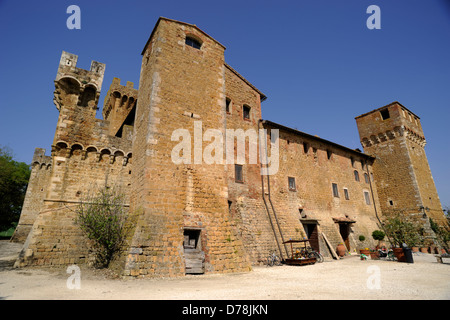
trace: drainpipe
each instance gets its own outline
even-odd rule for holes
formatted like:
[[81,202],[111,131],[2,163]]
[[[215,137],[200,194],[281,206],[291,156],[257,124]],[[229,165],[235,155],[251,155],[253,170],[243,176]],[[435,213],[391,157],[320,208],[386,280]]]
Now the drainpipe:
[[[276,223],[283,243],[285,242],[283,235],[277,216],[276,212],[271,199],[270,185],[270,181],[269,174],[267,174],[268,187],[268,194],[269,202],[273,211]],[[264,135],[264,141],[266,148],[266,154],[265,152],[266,160],[266,164],[268,164],[267,144],[266,135]],[[285,251],[287,256],[289,256],[288,249],[287,250],[285,243],[284,245]],[[262,121],[262,119],[260,119],[258,123],[258,127],[260,128],[259,126]],[[262,167],[262,162],[261,164],[261,169]],[[268,173],[268,167],[267,169],[267,173]],[[281,256],[282,255],[281,253],[281,249],[280,252]]]

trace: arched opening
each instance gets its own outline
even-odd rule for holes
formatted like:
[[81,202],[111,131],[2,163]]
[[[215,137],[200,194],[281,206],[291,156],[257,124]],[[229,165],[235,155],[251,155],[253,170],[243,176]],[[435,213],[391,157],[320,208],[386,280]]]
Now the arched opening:
[[190,46],[196,49],[200,49],[202,45],[202,42],[196,37],[191,35],[187,35],[186,38],[185,43]]
[[56,84],[56,90],[55,95],[56,101],[59,106],[74,106],[77,104],[80,91],[81,84],[75,79],[70,77],[66,77],[59,80]]
[[91,107],[91,108],[95,107],[96,93],[97,91],[95,87],[91,86],[87,86],[84,90],[81,99],[80,106],[85,107]]

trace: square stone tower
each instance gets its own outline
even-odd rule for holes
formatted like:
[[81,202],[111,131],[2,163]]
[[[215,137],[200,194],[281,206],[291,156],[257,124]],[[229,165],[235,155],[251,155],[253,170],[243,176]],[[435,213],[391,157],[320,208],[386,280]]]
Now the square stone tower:
[[[132,193],[130,197],[130,211],[138,217],[125,265],[125,273],[134,276],[176,276],[190,273],[248,271],[251,266],[245,257],[244,248],[233,227],[228,210],[227,177],[224,164],[207,164],[201,159],[206,143],[202,146],[202,133],[211,128],[225,134],[225,77],[224,46],[194,25],[160,17],[142,53],[142,61],[133,146],[133,157],[135,161],[132,174]],[[177,129],[189,133],[191,141],[187,141],[192,151],[185,162],[177,163],[172,160],[172,152],[181,137],[172,138]]]
[[393,103],[356,117],[356,121],[362,146],[365,152],[376,157],[373,169],[381,208],[383,213],[396,213],[415,214],[419,217],[431,217],[434,221],[445,223],[442,207],[434,182],[424,149],[426,142],[419,117],[398,102]]

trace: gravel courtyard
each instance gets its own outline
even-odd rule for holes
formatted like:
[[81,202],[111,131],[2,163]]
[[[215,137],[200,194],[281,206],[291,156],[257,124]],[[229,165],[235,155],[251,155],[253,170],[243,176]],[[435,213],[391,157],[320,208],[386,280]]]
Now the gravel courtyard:
[[377,260],[360,261],[358,256],[349,256],[338,261],[330,260],[313,265],[303,266],[255,267],[251,272],[235,274],[213,274],[167,279],[142,279],[130,280],[112,279],[102,272],[81,267],[79,289],[69,287],[76,283],[68,280],[73,274],[66,273],[66,269],[44,269],[30,268],[16,269],[12,266],[21,246],[7,241],[0,241],[0,299],[18,300],[27,299],[43,299],[47,300],[58,299],[68,300],[73,299],[108,299],[187,300],[278,300],[323,299],[330,300],[343,299],[362,300],[385,299],[406,300],[417,299],[446,300],[450,299],[450,259],[445,259],[443,264],[438,264],[433,254],[414,253],[414,264]]

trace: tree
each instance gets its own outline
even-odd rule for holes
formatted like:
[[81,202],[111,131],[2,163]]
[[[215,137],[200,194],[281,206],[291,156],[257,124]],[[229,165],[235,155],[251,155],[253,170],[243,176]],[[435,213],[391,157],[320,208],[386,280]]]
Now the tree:
[[390,238],[395,246],[401,247],[405,243],[409,247],[417,246],[423,242],[422,235],[422,226],[416,221],[408,218],[400,214],[396,214],[387,218],[384,224],[384,229]]
[[77,215],[76,222],[90,241],[91,248],[94,252],[96,256],[96,265],[101,268],[108,267],[110,263],[114,258],[122,249],[127,237],[129,228],[127,222],[128,217],[127,210],[125,206],[125,194],[118,189],[105,187],[85,197],[76,210]]
[[30,166],[25,163],[14,161],[10,148],[0,147],[0,231],[6,230],[16,225],[19,219],[27,187],[31,172]]

